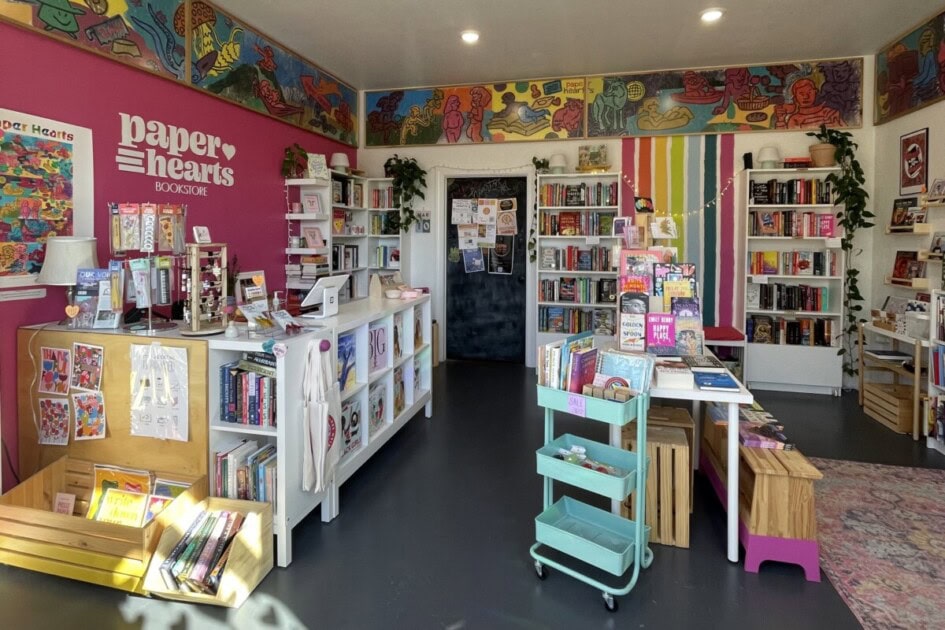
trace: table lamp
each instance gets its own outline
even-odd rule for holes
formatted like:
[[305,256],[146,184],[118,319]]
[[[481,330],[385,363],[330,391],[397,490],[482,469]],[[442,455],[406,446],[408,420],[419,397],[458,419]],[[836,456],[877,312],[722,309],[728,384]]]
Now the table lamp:
[[95,237],[74,236],[51,236],[46,241],[44,262],[36,283],[41,284],[67,287],[67,299],[69,305],[73,304],[78,269],[98,268],[98,264]]
[[549,162],[549,167],[552,174],[563,174],[567,166],[565,156],[559,153],[551,155]]
[[760,149],[757,156],[757,161],[759,162],[760,168],[770,169],[777,168],[780,161],[780,154],[778,148],[773,146],[765,146]]
[[332,154],[330,164],[331,169],[346,173],[349,171],[350,164],[349,159],[347,154],[339,152]]

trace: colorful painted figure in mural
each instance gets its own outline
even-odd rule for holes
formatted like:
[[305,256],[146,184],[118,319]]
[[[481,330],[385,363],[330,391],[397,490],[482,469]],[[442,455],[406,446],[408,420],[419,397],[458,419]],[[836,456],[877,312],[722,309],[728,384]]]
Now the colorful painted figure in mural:
[[407,144],[407,140],[408,136],[415,136],[419,133],[420,129],[429,127],[432,123],[435,114],[443,102],[443,93],[441,89],[434,89],[431,96],[427,100],[422,109],[416,105],[411,106],[408,115],[401,123],[401,129],[400,144]]
[[581,100],[567,97],[564,107],[554,112],[552,119],[552,129],[557,132],[565,129],[568,137],[580,137],[583,133],[583,126],[584,104]]
[[689,108],[680,106],[673,106],[661,113],[659,101],[655,96],[644,100],[638,113],[636,122],[639,129],[649,131],[676,129],[688,125],[695,116]]
[[253,92],[263,103],[268,113],[279,118],[288,118],[304,111],[301,107],[289,105],[285,100],[281,92],[267,79],[261,80],[254,80],[253,85]]
[[267,45],[261,48],[257,45],[254,45],[255,52],[260,55],[260,59],[258,60],[256,65],[261,69],[268,72],[275,72],[277,67],[273,48]]
[[843,121],[847,121],[856,118],[860,115],[860,99],[858,87],[860,79],[857,75],[859,66],[850,61],[844,61],[821,64],[820,67],[824,75],[824,81],[820,89],[816,103],[824,105],[837,111]]
[[94,14],[99,15],[104,15],[108,10],[108,0],[84,0],[84,2],[90,9]]
[[454,94],[448,97],[445,104],[442,123],[441,124],[447,143],[457,143],[462,135],[462,129],[465,121],[460,110],[460,97]]
[[550,111],[546,109],[535,110],[524,101],[516,101],[514,93],[505,91],[502,96],[503,110],[493,115],[486,127],[492,132],[507,132],[527,136],[532,135],[550,126]]
[[802,78],[797,80],[791,85],[792,103],[786,103],[775,107],[775,128],[785,129],[814,128],[824,124],[831,127],[839,127],[845,125],[838,111],[824,104],[817,104],[818,90],[813,80],[809,78]]
[[59,31],[74,39],[77,39],[76,33],[80,30],[76,16],[86,14],[85,10],[75,7],[66,0],[35,0],[36,4],[40,5],[37,15],[38,19],[43,22],[46,31]]
[[914,85],[914,80],[918,73],[919,64],[917,51],[908,49],[904,44],[897,44],[890,49],[887,55],[887,73],[885,78],[888,109],[891,116],[908,110],[913,103]]
[[683,75],[683,92],[671,94],[671,98],[677,102],[689,104],[709,104],[717,102],[723,97],[723,92],[712,87],[707,78],[698,72],[692,71],[686,71]]
[[[146,22],[134,16],[131,19],[139,31],[145,34],[151,38],[154,50],[161,63],[168,71],[181,78],[181,74],[184,58],[183,50],[177,44],[173,33],[167,25],[167,18],[163,12],[155,12],[153,8],[149,3],[148,11],[152,18],[152,23]],[[90,33],[91,28],[86,30],[86,36],[93,37]],[[183,36],[183,24],[179,34]],[[176,13],[175,15],[175,27],[176,25]]]
[[394,119],[397,110],[404,96],[404,90],[396,90],[387,95],[380,98],[377,103],[377,110],[370,112],[367,117],[367,122],[369,130],[373,132],[380,133],[382,138],[382,144],[391,144],[391,134],[396,132],[400,127],[399,123]]
[[593,103],[593,115],[598,128],[616,131],[622,131],[624,127],[623,109],[628,99],[627,89],[623,81],[618,78],[604,78],[604,90],[597,95]]
[[914,81],[915,89],[913,105],[916,105],[923,101],[936,97],[938,93],[938,66],[935,54],[936,35],[933,29],[927,27],[919,37],[918,50],[920,60],[919,72]]
[[479,143],[483,142],[482,130],[485,110],[491,108],[491,94],[484,86],[473,86],[470,90],[471,102],[469,114],[469,122],[466,133],[467,137],[474,143]]
[[[219,76],[230,70],[239,59],[241,50],[241,43],[238,38],[244,31],[238,27],[233,27],[230,31],[227,41],[221,42],[217,37],[214,30],[217,20],[216,12],[211,6],[199,0],[195,0],[191,5],[191,28],[195,82],[199,82],[207,76]],[[182,3],[175,12],[173,23],[175,32],[183,38],[186,30],[185,15],[186,3]]]
[[336,96],[340,99],[342,95],[339,85],[336,82],[327,80],[323,77],[318,77],[317,83],[314,76],[308,75],[301,75],[300,82],[305,93],[314,100],[318,107],[327,114],[331,114],[332,106],[328,96]]
[[[713,109],[713,115],[723,115],[732,103],[738,105],[740,100],[746,100],[750,102],[759,96],[755,88],[759,83],[766,86],[770,83],[770,77],[752,75],[748,67],[737,67],[725,69],[725,83],[721,103]],[[767,106],[767,100],[764,105]]]

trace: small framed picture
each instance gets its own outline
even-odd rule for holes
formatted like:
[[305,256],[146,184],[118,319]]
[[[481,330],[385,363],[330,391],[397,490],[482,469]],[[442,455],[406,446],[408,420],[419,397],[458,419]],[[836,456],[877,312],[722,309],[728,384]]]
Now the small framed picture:
[[622,237],[624,236],[629,219],[626,217],[614,217],[612,224],[612,232],[611,236],[618,237]]
[[212,243],[208,227],[204,226],[193,226],[193,232],[194,238],[196,243],[201,244],[207,244]]
[[306,243],[306,247],[311,248],[320,248],[325,246],[325,242],[320,229],[315,226],[307,226],[302,229],[303,238],[304,236]]
[[918,194],[927,183],[928,153],[928,127],[900,136],[900,195]]
[[655,211],[653,202],[651,198],[647,197],[635,197],[635,211],[638,213],[654,213]]
[[267,291],[264,271],[260,270],[258,271],[242,272],[236,275],[236,301],[238,305],[259,301],[265,301],[267,298]]
[[303,212],[307,213],[318,214],[322,212],[320,197],[317,193],[306,193],[301,196],[302,208]]
[[945,178],[936,178],[933,182],[929,190],[928,199],[929,202],[938,203],[945,201]]

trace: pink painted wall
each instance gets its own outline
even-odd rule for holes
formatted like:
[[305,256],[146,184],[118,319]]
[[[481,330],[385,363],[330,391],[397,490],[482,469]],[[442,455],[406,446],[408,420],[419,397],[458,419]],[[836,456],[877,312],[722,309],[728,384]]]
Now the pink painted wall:
[[[356,150],[201,93],[39,35],[0,23],[0,107],[87,127],[93,131],[95,194],[95,235],[99,237],[99,260],[107,261],[106,203],[123,201],[188,203],[188,225],[208,225],[215,241],[229,243],[230,255],[237,254],[242,270],[264,269],[270,291],[284,287],[285,199],[280,170],[283,149],[296,141],[310,152],[330,153],[340,151],[348,153],[352,165],[356,164]],[[236,146],[237,152],[229,164],[236,172],[233,187],[210,186],[207,198],[154,192],[155,178],[117,171],[114,157],[120,136],[119,111],[216,135]],[[65,303],[62,289],[51,286],[47,299],[9,302],[0,306],[0,428],[15,467],[17,452],[15,332],[19,326],[60,319]],[[3,478],[5,490],[14,484],[9,466],[4,461]]]

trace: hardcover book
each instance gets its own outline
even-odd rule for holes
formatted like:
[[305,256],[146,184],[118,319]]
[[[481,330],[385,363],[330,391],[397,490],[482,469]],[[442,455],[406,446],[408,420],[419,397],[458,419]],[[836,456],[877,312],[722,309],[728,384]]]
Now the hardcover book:
[[654,369],[654,387],[677,389],[692,389],[694,385],[693,373],[684,362],[665,359],[660,359],[655,362]]
[[702,390],[713,391],[738,391],[739,387],[738,383],[726,373],[694,372],[694,377],[697,387]]
[[404,331],[403,312],[394,313],[393,320],[393,333],[394,359],[400,359],[403,355],[403,348],[405,340],[404,335]]
[[596,374],[611,378],[619,378],[626,382],[628,387],[636,393],[646,390],[649,386],[651,381],[654,362],[653,357],[639,353],[632,353],[609,349],[599,350],[596,370]]
[[343,455],[347,454],[357,449],[361,444],[361,404],[357,397],[353,397],[342,403],[341,417],[342,423],[343,451]]
[[681,356],[688,355],[701,355],[704,351],[704,334],[701,319],[686,317],[677,317],[675,324],[675,338],[676,354]]
[[404,411],[406,402],[405,393],[405,387],[403,371],[403,366],[399,366],[393,370],[393,414],[396,419]]
[[593,382],[596,368],[596,363],[598,350],[595,348],[582,348],[572,353],[570,360],[570,372],[568,382],[568,391],[576,393],[582,393],[584,384],[589,384]]
[[338,336],[337,362],[338,380],[340,388],[342,392],[354,387],[356,382],[356,372],[355,368],[356,350],[356,337],[354,333],[343,334]]
[[382,428],[386,420],[386,383],[382,381],[371,384],[369,391],[369,435],[374,436],[378,430]]
[[891,216],[890,227],[894,229],[903,229],[913,226],[912,221],[915,215],[911,216],[909,210],[916,205],[917,199],[914,197],[906,197],[904,198],[898,198],[894,200]]
[[663,313],[648,313],[646,316],[646,342],[648,352],[651,348],[670,347],[675,348],[675,319],[672,315]]
[[388,346],[387,327],[384,322],[373,322],[369,328],[369,372],[372,373],[387,367],[388,359]]

